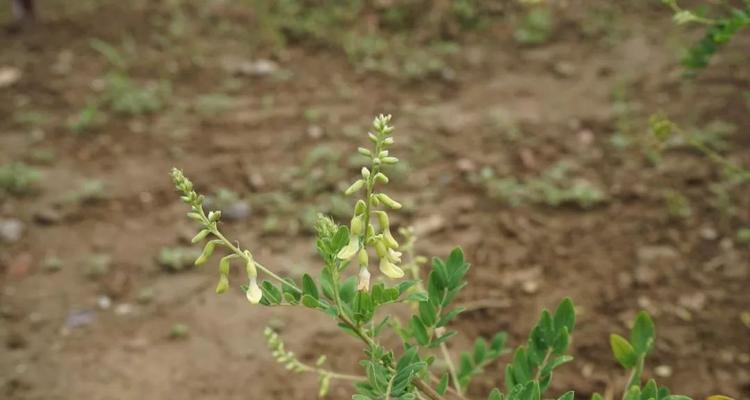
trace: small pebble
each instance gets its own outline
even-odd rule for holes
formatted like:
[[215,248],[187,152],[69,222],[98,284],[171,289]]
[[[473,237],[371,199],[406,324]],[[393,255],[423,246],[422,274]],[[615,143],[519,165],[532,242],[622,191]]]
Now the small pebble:
[[22,221],[18,219],[12,218],[7,219],[0,219],[0,241],[4,241],[10,243],[14,243],[21,239],[24,229],[24,225]]
[[100,309],[105,310],[109,309],[111,307],[112,303],[111,299],[107,296],[99,296],[97,300],[97,305]]
[[114,310],[115,314],[121,316],[125,316],[131,314],[133,311],[133,307],[131,304],[127,303],[121,303],[116,306]]
[[526,281],[522,283],[522,288],[525,293],[529,294],[533,294],[537,292],[539,288],[539,283],[536,281]]
[[673,373],[673,370],[671,366],[665,365],[660,365],[656,367],[655,366],[654,371],[655,375],[659,377],[666,378],[671,377]]

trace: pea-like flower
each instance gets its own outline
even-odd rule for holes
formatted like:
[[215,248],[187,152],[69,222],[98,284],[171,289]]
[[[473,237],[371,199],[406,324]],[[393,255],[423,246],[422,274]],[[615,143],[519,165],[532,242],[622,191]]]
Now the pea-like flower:
[[387,247],[384,238],[376,242],[375,246],[376,252],[380,260],[379,267],[381,272],[389,278],[396,279],[403,277],[404,273],[402,269],[398,267],[395,263],[400,262],[401,258],[401,253]]
[[248,288],[246,292],[246,297],[249,302],[253,304],[258,304],[262,297],[262,291],[257,283],[257,278],[250,278]]
[[338,252],[337,257],[343,260],[349,260],[353,258],[355,254],[359,251],[361,247],[360,240],[360,236],[363,230],[363,221],[362,216],[356,215],[351,221],[349,241],[347,245]]

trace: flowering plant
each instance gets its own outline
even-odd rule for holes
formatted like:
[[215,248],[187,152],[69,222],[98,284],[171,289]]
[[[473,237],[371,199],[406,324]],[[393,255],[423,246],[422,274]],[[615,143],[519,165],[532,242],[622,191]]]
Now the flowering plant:
[[[325,396],[332,380],[353,381],[355,389],[354,400],[467,399],[467,391],[473,379],[502,355],[511,352],[506,346],[506,333],[499,332],[488,340],[477,338],[471,350],[461,352],[456,363],[446,344],[457,332],[450,330],[450,322],[464,310],[452,304],[466,284],[465,277],[469,267],[460,248],[455,249],[445,258],[433,258],[428,271],[421,271],[426,259],[414,255],[414,236],[412,230],[402,229],[403,243],[399,243],[391,231],[388,212],[402,207],[381,189],[389,180],[385,169],[399,161],[389,151],[394,142],[390,116],[379,115],[374,121],[369,136],[373,148],[359,148],[358,152],[367,159],[359,178],[344,191],[348,195],[362,195],[355,203],[349,226],[340,226],[328,217],[320,216],[315,226],[317,234],[316,247],[322,260],[322,266],[317,277],[305,273],[300,280],[280,276],[256,260],[250,251],[227,239],[219,228],[221,212],[204,210],[203,197],[196,192],[190,180],[178,169],[172,169],[172,178],[185,203],[192,208],[187,215],[201,226],[192,243],[206,242],[195,264],[204,265],[218,247],[227,252],[219,261],[219,277],[216,293],[225,293],[229,287],[229,271],[232,263],[241,262],[245,266],[248,282],[242,288],[249,302],[269,307],[284,305],[304,307],[332,318],[341,330],[361,340],[365,351],[359,375],[335,372],[324,367],[326,358],[323,354],[314,365],[305,364],[286,348],[282,338],[269,327],[264,333],[275,358],[293,372],[318,374],[320,383],[319,396]],[[517,347],[504,370],[504,390],[495,388],[486,396],[490,400],[538,400],[551,397],[547,393],[555,369],[574,359],[567,354],[576,320],[574,305],[570,299],[563,299],[554,311],[543,310],[526,343]],[[613,334],[610,340],[615,359],[631,373],[623,396],[623,400],[684,400],[688,397],[672,395],[652,379],[643,384],[642,375],[645,358],[652,348],[655,336],[653,322],[644,311],[636,317],[629,339]],[[396,302],[411,304],[412,316],[401,322],[394,314],[377,312]],[[400,349],[389,349],[381,343],[381,336],[389,329],[403,342]],[[382,278],[373,283],[370,266],[375,257]],[[569,391],[555,397],[562,400],[573,400],[574,393]],[[440,372],[438,357],[444,359],[445,370]],[[348,271],[356,263],[357,272]],[[596,393],[592,399],[604,399]]]

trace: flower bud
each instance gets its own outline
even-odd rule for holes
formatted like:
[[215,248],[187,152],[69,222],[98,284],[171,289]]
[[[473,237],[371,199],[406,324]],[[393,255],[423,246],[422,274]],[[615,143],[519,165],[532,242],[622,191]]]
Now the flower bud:
[[382,259],[387,257],[388,255],[388,249],[382,239],[381,240],[377,240],[375,243],[375,248],[377,256]]
[[197,266],[203,265],[208,259],[212,254],[215,248],[216,243],[221,241],[216,240],[212,240],[207,243],[204,247],[203,251],[199,257],[195,260],[194,264]]
[[386,157],[382,157],[382,162],[387,165],[391,165],[395,164],[399,161],[398,158],[390,156]]
[[383,211],[376,211],[375,213],[378,219],[380,226],[383,230],[385,230],[389,229],[389,219],[387,213]]
[[403,206],[401,204],[392,199],[387,195],[383,193],[381,193],[377,195],[380,201],[381,201],[387,206],[393,209],[399,209]]
[[226,292],[229,287],[229,281],[227,275],[221,273],[220,278],[218,284],[216,288],[216,293],[219,294]]
[[249,282],[247,291],[246,292],[246,297],[249,302],[253,304],[259,303],[262,297],[262,291],[258,285],[256,278],[251,278]]
[[358,281],[357,290],[364,291],[368,291],[369,289],[370,277],[371,276],[367,268],[365,267],[361,267],[358,276]]
[[378,155],[378,157],[383,158],[388,156],[389,155],[389,151],[387,150],[382,150]]
[[191,243],[195,244],[205,239],[210,232],[209,230],[205,229],[203,229],[195,235],[191,241]]
[[202,216],[198,213],[194,212],[191,212],[187,213],[187,216],[192,219],[200,222],[201,220],[202,222]]
[[221,211],[217,211],[210,211],[208,215],[208,217],[209,221],[214,222],[218,222],[221,217]]
[[371,155],[371,151],[368,149],[361,147],[359,147],[358,150],[359,154],[363,155],[364,156],[370,157]]
[[386,184],[389,182],[389,178],[384,174],[380,172],[375,175],[375,180],[381,183]]
[[369,257],[368,253],[366,249],[363,248],[359,250],[358,255],[358,262],[360,266],[362,266],[367,267],[369,263]]
[[363,216],[356,216],[352,218],[350,225],[350,234],[358,236],[362,234],[364,226]]
[[361,179],[356,180],[351,186],[346,189],[345,194],[346,195],[350,195],[358,191],[364,186],[364,181]]
[[394,139],[392,137],[388,137],[384,139],[383,142],[386,145],[392,145],[394,143]]
[[248,276],[249,280],[257,277],[257,271],[256,264],[252,256],[249,252],[246,251],[245,253],[248,257],[246,264],[246,272]]
[[370,132],[368,132],[368,136],[370,140],[374,143],[376,143],[378,142],[378,138],[374,133]]
[[365,212],[367,207],[365,202],[361,199],[356,202],[354,210],[355,215],[359,215],[364,213]]
[[230,270],[230,263],[232,258],[236,257],[236,255],[232,254],[221,258],[219,265],[219,270],[222,275],[228,275]]
[[368,168],[364,167],[362,167],[361,172],[361,174],[364,179],[368,179],[369,178],[371,173],[370,172]]
[[383,234],[383,238],[388,248],[394,249],[399,247],[399,244],[392,235],[389,229],[384,229]]

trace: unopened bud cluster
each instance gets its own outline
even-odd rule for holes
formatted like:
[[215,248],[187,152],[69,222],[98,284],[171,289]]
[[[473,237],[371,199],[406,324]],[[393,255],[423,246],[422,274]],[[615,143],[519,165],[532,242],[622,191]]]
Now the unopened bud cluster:
[[[356,258],[360,268],[358,290],[368,290],[370,276],[369,267],[369,250],[373,250],[379,260],[379,270],[388,277],[395,279],[403,277],[404,271],[398,266],[401,262],[401,252],[397,251],[399,244],[390,231],[389,217],[385,209],[400,209],[402,205],[383,192],[376,192],[376,186],[387,184],[390,180],[382,170],[382,166],[396,164],[399,160],[391,155],[388,149],[394,142],[392,137],[393,127],[389,124],[391,116],[379,115],[373,122],[373,131],[367,134],[374,145],[372,149],[359,148],[358,152],[369,159],[371,165],[362,167],[361,176],[344,191],[347,196],[363,191],[363,198],[357,201],[354,208],[354,215],[350,223],[350,235],[348,244],[337,255],[338,259],[349,260]],[[382,205],[384,210],[377,209]]]
[[201,229],[193,238],[191,242],[195,244],[206,240],[210,235],[215,238],[210,240],[204,245],[203,251],[195,261],[196,267],[205,264],[212,255],[217,245],[226,247],[235,252],[221,258],[219,265],[219,280],[215,291],[220,294],[226,292],[229,287],[229,273],[232,260],[241,259],[245,261],[246,271],[249,281],[248,288],[246,292],[247,300],[256,305],[262,299],[262,292],[257,283],[257,271],[256,264],[249,250],[240,251],[229,244],[218,231],[218,223],[221,217],[221,211],[209,211],[207,216],[203,208],[203,197],[194,190],[192,182],[178,168],[173,168],[171,172],[172,179],[177,189],[181,194],[181,199],[191,207],[188,217],[200,223]]

